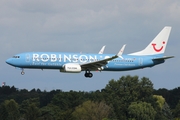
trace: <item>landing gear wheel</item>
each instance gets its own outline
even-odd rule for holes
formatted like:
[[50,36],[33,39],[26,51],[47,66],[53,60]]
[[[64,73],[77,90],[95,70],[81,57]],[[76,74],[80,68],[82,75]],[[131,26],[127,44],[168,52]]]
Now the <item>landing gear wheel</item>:
[[90,78],[94,75],[92,73],[89,73],[88,77]]
[[25,73],[23,67],[22,70],[21,75],[24,75]]
[[26,73],[23,71],[22,70],[21,75],[24,75]]
[[89,73],[85,73],[84,76],[87,77],[89,76]]
[[91,78],[93,75],[94,74],[90,73],[90,71],[86,71],[84,75],[86,77],[87,77]]

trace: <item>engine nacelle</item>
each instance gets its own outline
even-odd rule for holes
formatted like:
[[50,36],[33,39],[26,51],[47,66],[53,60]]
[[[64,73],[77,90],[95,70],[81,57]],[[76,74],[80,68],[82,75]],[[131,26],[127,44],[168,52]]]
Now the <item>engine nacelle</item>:
[[70,63],[68,63],[62,66],[64,67],[61,69],[60,68],[60,72],[74,73],[78,73],[81,72],[81,66],[78,64]]

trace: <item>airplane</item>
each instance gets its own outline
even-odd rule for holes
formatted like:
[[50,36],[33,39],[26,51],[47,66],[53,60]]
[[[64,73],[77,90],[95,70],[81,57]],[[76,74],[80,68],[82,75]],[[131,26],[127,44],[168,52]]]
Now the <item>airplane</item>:
[[[146,48],[138,52],[136,52],[124,55],[123,52],[125,48],[126,45],[125,44],[117,54],[100,54],[104,52],[101,52],[94,54],[75,53],[61,52],[27,52],[18,54],[13,56],[13,57],[6,60],[6,63],[22,70],[21,73],[23,75],[25,74],[24,69],[57,69],[61,72],[68,73],[79,73],[83,71],[85,71],[84,77],[90,78],[94,75],[90,72],[93,71],[124,71],[140,69],[148,67],[152,67],[156,65],[164,63],[166,59],[172,58],[175,56],[164,56],[164,54],[168,40],[171,30],[171,26],[165,26],[160,32],[150,43]],[[104,47],[103,46],[102,51],[104,51]]]

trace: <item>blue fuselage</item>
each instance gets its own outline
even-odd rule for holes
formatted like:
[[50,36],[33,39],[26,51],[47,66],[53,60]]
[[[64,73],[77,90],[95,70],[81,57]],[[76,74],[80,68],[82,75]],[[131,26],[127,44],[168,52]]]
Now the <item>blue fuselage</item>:
[[[26,68],[45,69],[62,69],[63,65],[68,63],[83,64],[97,61],[102,60],[106,58],[109,58],[113,56],[113,54],[86,54],[74,53],[54,52],[26,52],[28,53],[24,53],[18,54],[7,60],[5,61],[9,64],[16,67],[21,68]],[[160,60],[154,61],[153,59],[155,58],[162,57],[162,55],[154,55],[142,56],[126,55],[122,55],[122,56],[112,60],[107,63],[106,65],[102,66],[104,71],[123,71],[130,70],[139,69],[147,67],[151,67],[155,65],[160,64],[164,62],[164,60]],[[84,71],[84,69],[81,70]]]

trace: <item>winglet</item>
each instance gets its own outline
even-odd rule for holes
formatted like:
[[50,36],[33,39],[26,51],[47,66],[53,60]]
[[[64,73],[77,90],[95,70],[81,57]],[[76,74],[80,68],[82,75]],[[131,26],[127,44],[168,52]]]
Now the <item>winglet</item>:
[[103,54],[104,50],[106,46],[104,45],[101,49],[98,54]]
[[126,44],[124,45],[123,46],[117,55],[119,57],[121,57],[122,53],[123,54]]

